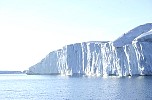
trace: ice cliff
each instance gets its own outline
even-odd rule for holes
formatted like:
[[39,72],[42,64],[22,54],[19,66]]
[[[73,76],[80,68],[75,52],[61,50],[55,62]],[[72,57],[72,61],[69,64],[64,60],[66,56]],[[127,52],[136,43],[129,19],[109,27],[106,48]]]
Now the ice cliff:
[[108,42],[98,42],[100,41],[88,42],[78,43],[64,46],[62,49],[55,51],[51,52],[43,59],[38,63],[34,65],[29,68],[28,74],[51,74],[72,75],[77,75],[96,76],[100,76],[115,75],[119,76],[136,75],[152,75],[152,23],[146,23],[148,24],[141,25],[133,29],[127,33],[120,37],[114,41]]

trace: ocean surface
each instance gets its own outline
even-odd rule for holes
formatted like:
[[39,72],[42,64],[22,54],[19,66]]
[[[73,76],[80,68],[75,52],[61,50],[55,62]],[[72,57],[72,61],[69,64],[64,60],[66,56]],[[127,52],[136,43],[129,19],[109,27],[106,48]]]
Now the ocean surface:
[[43,75],[36,75],[16,74],[0,74],[0,100],[152,100],[152,76],[146,76],[126,77],[117,77],[113,76],[104,78],[102,77],[71,77],[63,76]]

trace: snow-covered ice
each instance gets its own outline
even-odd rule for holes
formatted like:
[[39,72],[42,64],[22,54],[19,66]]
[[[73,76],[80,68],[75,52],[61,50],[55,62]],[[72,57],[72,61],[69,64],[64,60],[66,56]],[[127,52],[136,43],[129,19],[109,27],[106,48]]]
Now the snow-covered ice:
[[135,39],[137,41],[143,42],[145,41],[149,42],[147,41],[152,42],[152,30],[150,30],[150,31],[142,34]]
[[152,23],[146,23],[148,24],[141,25],[133,29],[126,33],[125,33],[120,37],[114,41],[113,40],[113,45],[116,47],[121,47],[127,44],[131,44],[134,39],[140,35],[149,31],[150,31],[151,28],[152,30]]

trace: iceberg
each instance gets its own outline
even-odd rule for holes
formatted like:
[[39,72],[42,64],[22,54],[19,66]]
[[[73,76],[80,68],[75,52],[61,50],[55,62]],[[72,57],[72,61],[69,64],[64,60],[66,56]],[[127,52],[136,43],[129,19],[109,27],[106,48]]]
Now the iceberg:
[[133,29],[127,33],[120,37],[114,41],[94,41],[78,43],[67,45],[65,46],[61,49],[51,52],[43,59],[38,63],[30,67],[28,73],[26,74],[49,74],[72,75],[76,75],[97,76],[108,76],[112,75],[117,76],[123,76],[144,75],[152,75],[152,23],[146,23],[148,24],[141,25]]

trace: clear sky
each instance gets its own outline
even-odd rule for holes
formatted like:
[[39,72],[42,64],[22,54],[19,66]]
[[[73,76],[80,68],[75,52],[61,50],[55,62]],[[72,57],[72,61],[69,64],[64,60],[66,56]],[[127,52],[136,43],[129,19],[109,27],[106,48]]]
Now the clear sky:
[[43,58],[50,52],[57,49],[61,48],[65,45],[84,41],[103,41],[107,40],[112,41],[118,37],[122,34],[139,25],[152,22],[152,0],[0,0],[0,70],[22,70],[27,69],[38,62]]

